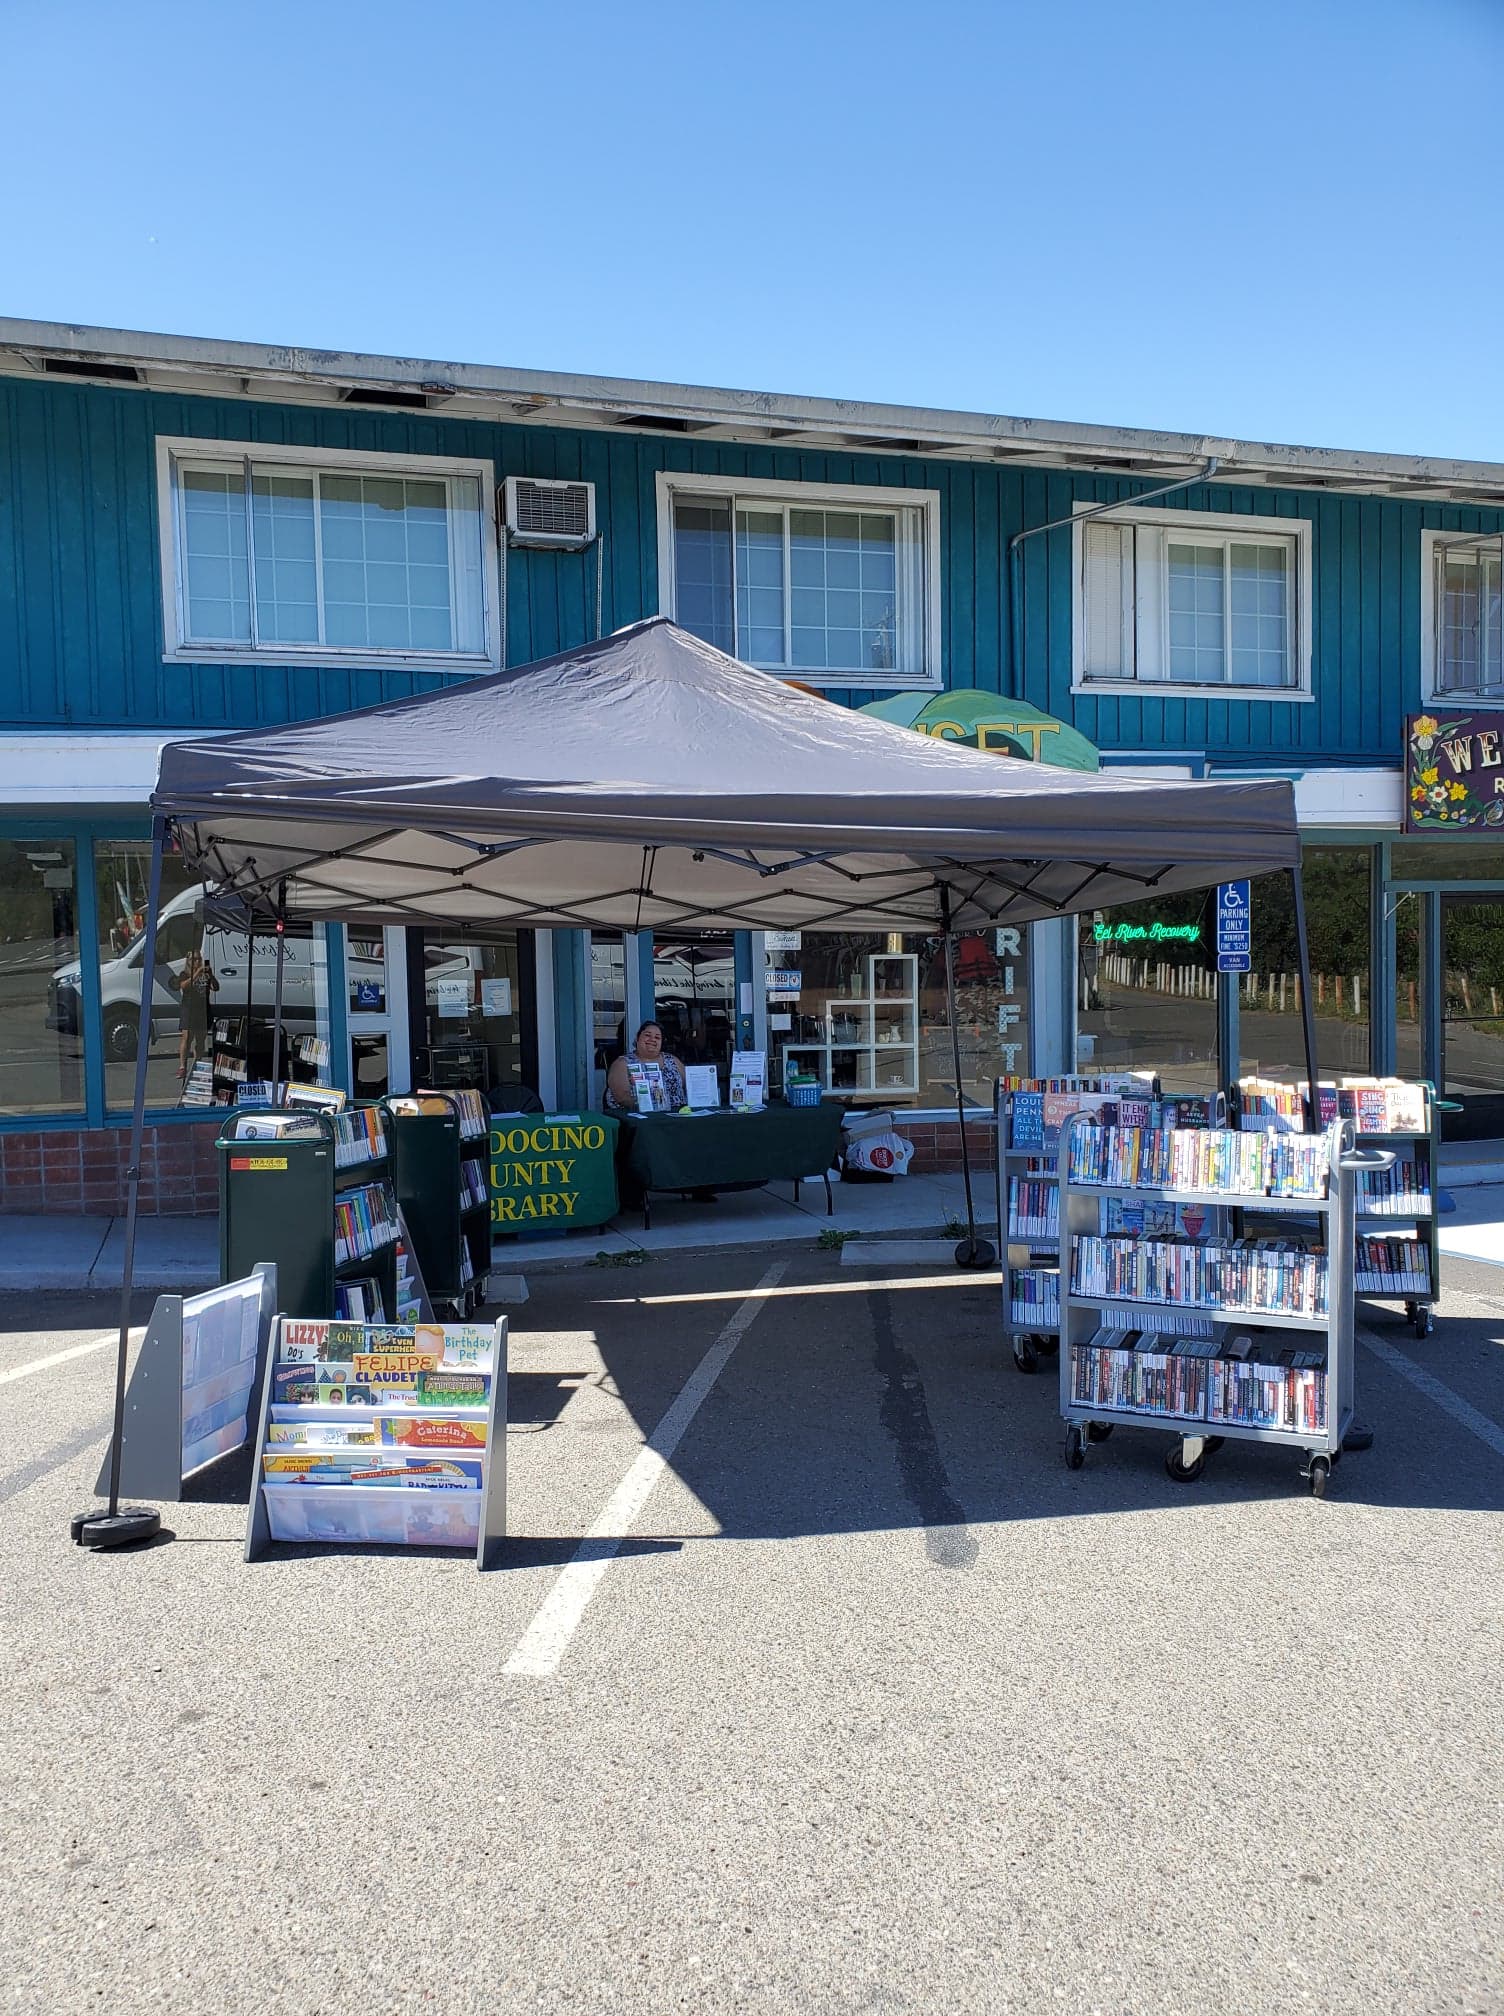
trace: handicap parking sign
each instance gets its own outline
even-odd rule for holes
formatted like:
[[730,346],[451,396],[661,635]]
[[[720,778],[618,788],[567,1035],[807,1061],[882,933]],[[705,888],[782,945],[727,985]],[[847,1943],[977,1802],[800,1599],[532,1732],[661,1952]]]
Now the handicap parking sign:
[[1219,972],[1248,972],[1251,964],[1251,914],[1250,883],[1245,880],[1221,885],[1217,888],[1216,933],[1217,967]]

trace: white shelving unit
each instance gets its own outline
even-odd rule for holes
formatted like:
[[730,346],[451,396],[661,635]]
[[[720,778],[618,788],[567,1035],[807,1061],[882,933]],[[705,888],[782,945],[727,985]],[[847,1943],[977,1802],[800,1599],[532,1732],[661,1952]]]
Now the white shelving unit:
[[[1314,1496],[1323,1496],[1352,1416],[1355,1176],[1361,1170],[1385,1167],[1385,1155],[1355,1153],[1352,1123],[1340,1120],[1327,1130],[1328,1192],[1325,1198],[1256,1196],[1230,1191],[1191,1191],[1142,1185],[1072,1183],[1068,1140],[1090,1117],[1074,1116],[1062,1134],[1060,1267],[1061,1289],[1060,1407],[1065,1426],[1065,1459],[1071,1469],[1081,1468],[1089,1442],[1104,1440],[1117,1425],[1170,1431],[1177,1439],[1166,1460],[1170,1476],[1187,1483],[1201,1474],[1207,1456],[1226,1440],[1238,1439],[1296,1449],[1306,1457],[1302,1471]],[[1261,1219],[1315,1218],[1321,1226],[1327,1273],[1327,1312],[1319,1316],[1256,1308],[1235,1309],[1177,1301],[1133,1301],[1078,1292],[1071,1287],[1073,1246],[1078,1236],[1100,1236],[1103,1200],[1116,1198],[1209,1206],[1220,1211],[1257,1213]],[[1326,1416],[1323,1427],[1260,1425],[1221,1419],[1211,1412],[1217,1358],[1208,1359],[1206,1414],[1193,1416],[1135,1407],[1105,1407],[1077,1402],[1074,1397],[1074,1352],[1091,1341],[1104,1322],[1126,1329],[1152,1329],[1184,1335],[1188,1317],[1220,1339],[1237,1332],[1272,1330],[1309,1339],[1308,1349],[1324,1352]]]
[[821,1041],[785,1045],[784,1060],[815,1072],[827,1094],[873,1094],[881,1097],[918,1092],[918,955],[901,953],[866,955],[864,995],[834,995],[826,1004]]

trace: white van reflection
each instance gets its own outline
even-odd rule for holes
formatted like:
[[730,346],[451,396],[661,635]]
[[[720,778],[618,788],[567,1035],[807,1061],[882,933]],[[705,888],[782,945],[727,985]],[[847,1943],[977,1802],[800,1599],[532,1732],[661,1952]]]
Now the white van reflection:
[[[152,1041],[177,1030],[180,1004],[176,981],[190,952],[201,951],[220,983],[213,1010],[216,1018],[254,1011],[270,1016],[275,1004],[276,964],[274,937],[257,933],[253,954],[247,934],[204,922],[205,885],[194,885],[165,904],[157,925],[151,1005]],[[142,1000],[146,945],[143,931],[117,956],[100,964],[104,1051],[110,1061],[134,1057]],[[315,1034],[325,961],[323,936],[310,923],[293,921],[286,926],[283,981],[283,1020],[292,1033]],[[55,969],[50,983],[46,1027],[78,1038],[82,1027],[81,962],[76,959]]]

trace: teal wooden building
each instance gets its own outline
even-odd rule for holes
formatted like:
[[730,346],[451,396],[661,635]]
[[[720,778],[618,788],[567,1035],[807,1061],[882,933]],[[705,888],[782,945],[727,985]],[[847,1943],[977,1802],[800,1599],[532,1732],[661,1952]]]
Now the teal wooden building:
[[[148,796],[159,744],[176,732],[311,718],[505,670],[660,610],[769,674],[985,747],[1179,776],[1291,776],[1304,829],[1323,1068],[1423,1071],[1466,1098],[1465,1125],[1497,1133],[1504,1106],[1504,827],[1447,822],[1447,766],[1409,763],[1407,720],[1481,724],[1504,700],[1500,626],[1504,467],[968,414],[0,321],[0,1209],[106,1210],[116,1195],[135,1025],[152,1014],[150,1201],[166,1212],[202,1206],[212,1174],[205,1112],[183,1101],[202,1044],[181,1030],[170,978],[194,949],[219,982],[208,1048],[220,1094],[257,1064],[268,1004],[269,952],[218,930],[180,877],[153,963],[138,940]],[[921,941],[610,938],[579,933],[320,933],[291,946],[288,1008],[302,1068],[371,1093],[460,1072],[532,1087],[551,1108],[590,1106],[622,1035],[652,1012],[684,1055],[722,1065],[735,1044],[808,1063],[853,1103],[893,1107],[932,1160],[952,1150],[954,1088],[937,947]],[[964,1086],[983,1105],[997,1072],[1132,1063],[1194,1090],[1243,1067],[1290,1071],[1300,1060],[1290,916],[1279,892],[1255,890],[1254,972],[1218,1003],[1207,913],[1199,900],[968,942],[960,971]]]

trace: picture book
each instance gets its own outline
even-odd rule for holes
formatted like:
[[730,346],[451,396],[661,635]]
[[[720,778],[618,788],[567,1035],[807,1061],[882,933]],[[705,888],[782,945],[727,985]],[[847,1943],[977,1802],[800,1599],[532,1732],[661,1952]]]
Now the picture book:
[[382,1445],[421,1449],[483,1449],[487,1444],[488,1423],[482,1418],[465,1418],[458,1415],[440,1415],[383,1411],[376,1416],[373,1424]]
[[373,1419],[361,1418],[346,1421],[274,1420],[268,1423],[266,1439],[268,1444],[310,1448],[376,1446],[377,1432]]
[[293,1454],[265,1453],[262,1466],[267,1482],[303,1485],[359,1485],[406,1488],[480,1489],[483,1465],[479,1458],[444,1456],[413,1459],[404,1451],[383,1449],[371,1452],[319,1450]]
[[482,1371],[461,1371],[444,1368],[418,1373],[412,1397],[418,1405],[429,1407],[471,1407],[485,1405],[489,1400],[491,1388],[491,1373]]
[[494,1327],[484,1324],[444,1323],[419,1325],[415,1349],[435,1352],[440,1366],[490,1371],[495,1345]]

